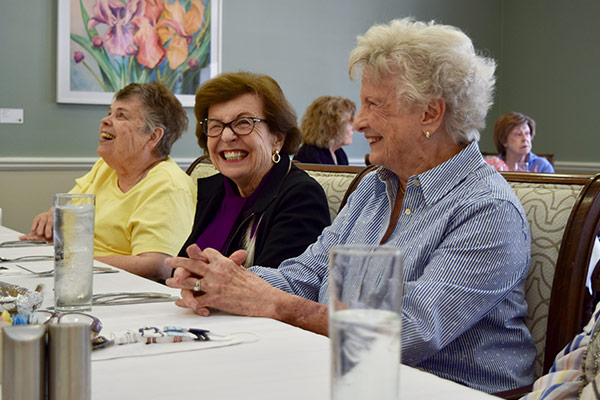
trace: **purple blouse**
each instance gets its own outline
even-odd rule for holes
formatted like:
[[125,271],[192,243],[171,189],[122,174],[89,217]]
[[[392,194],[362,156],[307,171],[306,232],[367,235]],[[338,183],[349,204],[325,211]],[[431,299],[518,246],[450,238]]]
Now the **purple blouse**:
[[[221,206],[213,219],[199,236],[195,242],[201,249],[210,248],[216,249],[222,253],[226,250],[229,238],[237,220],[248,216],[252,207],[260,196],[265,183],[272,170],[272,168],[262,179],[256,190],[249,197],[242,197],[239,193],[235,184],[232,180],[224,176],[225,195],[222,202]],[[256,222],[252,228],[251,236],[255,235],[256,227]]]

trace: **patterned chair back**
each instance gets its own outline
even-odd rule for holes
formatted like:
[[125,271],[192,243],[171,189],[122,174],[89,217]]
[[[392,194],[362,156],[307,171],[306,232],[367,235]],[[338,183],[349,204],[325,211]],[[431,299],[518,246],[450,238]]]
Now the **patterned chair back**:
[[[530,268],[526,281],[526,299],[528,303],[528,316],[526,323],[532,334],[537,350],[535,369],[536,378],[547,372],[553,361],[555,356],[581,328],[589,317],[591,296],[586,294],[585,281],[600,214],[600,201],[598,176],[575,176],[548,174],[529,174],[504,172],[503,174],[519,198],[525,210],[531,229],[531,255]],[[574,253],[580,253],[575,258]],[[596,207],[589,206],[596,203]]]

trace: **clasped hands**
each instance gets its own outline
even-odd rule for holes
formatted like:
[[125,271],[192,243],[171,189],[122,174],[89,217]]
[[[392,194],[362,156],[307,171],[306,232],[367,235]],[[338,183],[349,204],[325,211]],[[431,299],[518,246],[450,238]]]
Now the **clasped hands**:
[[277,290],[261,278],[241,266],[247,255],[246,250],[239,250],[226,257],[216,250],[209,248],[202,250],[195,244],[191,244],[186,250],[189,258],[175,257],[167,259],[165,263],[168,267],[176,268],[172,278],[167,279],[166,284],[171,287],[181,289],[181,298],[174,303],[180,307],[189,308],[199,315],[209,316],[211,309],[221,310],[232,314],[251,316],[272,317],[274,312],[271,299],[276,295]]

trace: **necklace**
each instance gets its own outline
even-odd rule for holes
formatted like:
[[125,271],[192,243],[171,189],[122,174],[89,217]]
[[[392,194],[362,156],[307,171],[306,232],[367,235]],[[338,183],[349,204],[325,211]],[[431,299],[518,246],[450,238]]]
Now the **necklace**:
[[400,191],[403,195],[405,194],[405,190],[400,183],[399,186]]

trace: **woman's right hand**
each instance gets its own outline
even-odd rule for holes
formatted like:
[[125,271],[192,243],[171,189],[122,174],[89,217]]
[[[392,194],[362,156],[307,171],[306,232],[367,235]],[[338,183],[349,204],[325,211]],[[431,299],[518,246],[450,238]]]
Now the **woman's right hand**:
[[42,213],[36,216],[33,221],[31,229],[31,232],[19,237],[20,240],[44,240],[48,242],[52,242],[53,238],[53,208],[51,208],[46,212]]

